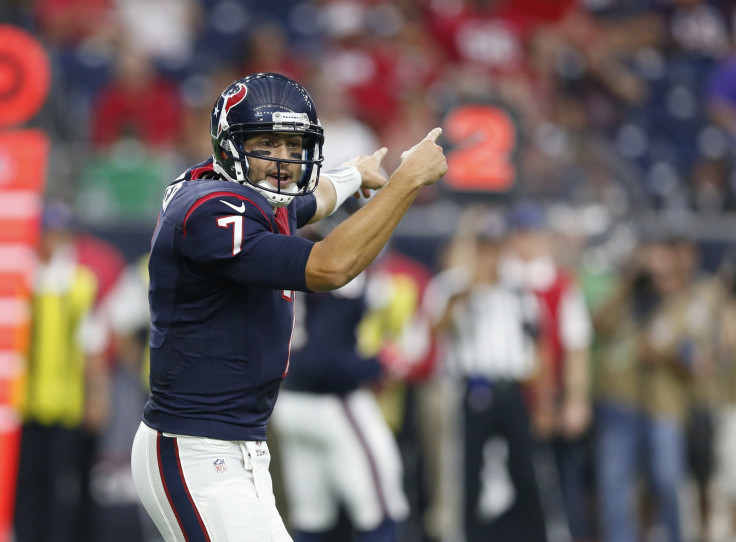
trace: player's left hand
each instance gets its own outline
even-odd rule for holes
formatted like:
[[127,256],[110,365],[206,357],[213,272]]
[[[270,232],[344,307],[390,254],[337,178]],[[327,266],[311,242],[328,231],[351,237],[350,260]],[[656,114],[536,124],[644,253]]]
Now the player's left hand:
[[342,164],[344,166],[354,166],[360,171],[362,181],[361,189],[354,194],[357,198],[361,193],[365,198],[369,198],[371,189],[376,190],[382,188],[389,180],[381,173],[381,163],[388,151],[387,147],[382,147],[369,156],[363,155],[357,156]]

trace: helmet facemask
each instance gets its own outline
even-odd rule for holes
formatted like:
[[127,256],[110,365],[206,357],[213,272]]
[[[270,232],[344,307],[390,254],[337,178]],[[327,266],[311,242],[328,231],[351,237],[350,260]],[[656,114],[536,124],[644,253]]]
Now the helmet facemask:
[[[273,207],[287,206],[297,196],[310,194],[316,189],[323,160],[322,151],[324,138],[321,126],[305,113],[297,113],[289,111],[275,111],[258,117],[258,122],[238,123],[230,124],[226,115],[219,116],[219,121],[212,134],[215,170],[229,180],[251,186],[264,196]],[[245,143],[248,139],[263,133],[295,134],[302,137],[302,156],[289,158],[276,158],[262,152],[246,152]],[[248,159],[264,160],[276,163],[277,179],[286,171],[289,165],[300,164],[300,175],[287,187],[275,186],[265,179],[253,179]]]
[[[322,164],[322,133],[295,131],[302,139],[302,149],[300,155],[289,158],[276,158],[263,151],[246,152],[245,145],[247,140],[262,133],[290,133],[279,128],[273,130],[261,129],[253,131],[251,127],[234,126],[219,137],[220,156],[225,176],[231,180],[242,183],[247,183],[265,196],[274,206],[287,205],[295,196],[311,194],[315,190]],[[300,165],[300,171],[287,188],[279,184],[275,186],[265,179],[254,178],[248,159],[255,159],[274,163],[276,167],[276,177],[281,178],[282,174],[286,175],[292,164]]]

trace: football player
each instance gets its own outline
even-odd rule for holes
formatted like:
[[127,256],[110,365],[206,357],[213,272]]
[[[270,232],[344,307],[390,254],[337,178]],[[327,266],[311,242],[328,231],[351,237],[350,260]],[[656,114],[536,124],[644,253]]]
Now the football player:
[[[380,386],[386,374],[373,349],[365,346],[364,330],[373,309],[369,285],[373,271],[367,270],[338,290],[309,294],[296,305],[291,368],[282,388],[271,421],[280,445],[283,481],[289,507],[289,517],[295,542],[326,542],[332,540],[358,540],[362,542],[394,542],[400,530],[399,524],[409,516],[409,504],[403,488],[403,470],[397,441],[383,415],[373,389]],[[323,237],[337,215],[304,229],[301,233],[316,241]],[[348,521],[340,521],[341,506]]]
[[[438,127],[402,155],[401,163],[388,180],[378,172],[386,149],[352,159],[339,168],[320,175],[324,137],[312,99],[301,85],[280,74],[264,73],[248,76],[230,84],[216,101],[211,118],[213,157],[189,169],[167,188],[153,236],[149,261],[151,330],[151,392],[132,448],[132,473],[142,503],[167,541],[291,541],[274,503],[265,430],[282,380],[288,372],[295,291],[328,291],[342,287],[359,274],[376,257],[423,186],[435,183],[447,171],[445,156],[436,141],[442,131]],[[348,197],[361,190],[381,189],[366,205],[317,243],[294,235],[296,229],[333,213]]]

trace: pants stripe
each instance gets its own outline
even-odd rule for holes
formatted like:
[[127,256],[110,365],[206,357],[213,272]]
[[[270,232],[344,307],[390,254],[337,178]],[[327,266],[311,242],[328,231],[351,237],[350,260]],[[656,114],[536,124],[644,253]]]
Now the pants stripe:
[[163,436],[159,431],[157,438],[157,450],[160,474],[167,498],[187,542],[210,542],[210,538],[187,486],[181,465],[176,438]]
[[388,512],[388,508],[382,488],[377,466],[371,450],[368,445],[366,438],[349,407],[348,402],[342,397],[340,403],[348,421],[365,453],[378,500],[380,504],[381,509],[384,518],[389,517]]

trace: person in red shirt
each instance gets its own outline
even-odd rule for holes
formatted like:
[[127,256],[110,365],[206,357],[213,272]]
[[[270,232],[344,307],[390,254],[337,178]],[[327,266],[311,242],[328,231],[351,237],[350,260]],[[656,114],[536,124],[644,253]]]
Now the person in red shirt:
[[115,76],[99,93],[94,102],[91,118],[91,140],[93,145],[99,149],[103,149],[124,137],[133,137],[139,139],[148,146],[158,149],[171,148],[178,142],[183,129],[183,113],[184,109],[178,87],[157,73],[150,59],[130,46],[120,50],[115,69]]
[[541,336],[545,353],[541,356],[544,376],[531,391],[537,435],[542,451],[551,450],[559,475],[559,489],[562,494],[566,518],[548,518],[549,520],[566,522],[573,540],[588,540],[591,534],[587,504],[587,474],[588,456],[587,435],[592,419],[589,374],[589,350],[593,335],[591,317],[581,290],[573,273],[559,265],[551,253],[546,235],[545,209],[533,202],[521,202],[510,212],[512,228],[509,254],[502,263],[501,272],[504,277],[533,292],[539,300],[543,317]]

